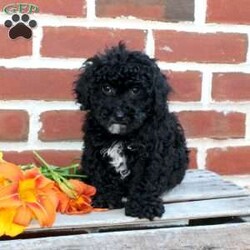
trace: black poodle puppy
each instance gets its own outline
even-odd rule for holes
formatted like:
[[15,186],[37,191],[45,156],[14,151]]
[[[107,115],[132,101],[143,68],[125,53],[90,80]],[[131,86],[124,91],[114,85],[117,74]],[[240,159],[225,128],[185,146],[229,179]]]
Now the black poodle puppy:
[[98,54],[87,60],[84,65],[83,70],[75,84],[76,98],[82,110],[88,110],[86,120],[83,127],[85,146],[81,164],[83,173],[88,176],[87,182],[97,188],[97,193],[93,200],[93,205],[97,207],[112,208],[121,208],[125,206],[125,215],[151,219],[155,217],[161,217],[164,212],[164,207],[160,197],[163,192],[171,189],[182,181],[188,164],[188,152],[183,131],[174,114],[169,112],[166,99],[171,89],[165,77],[161,72],[154,59],[150,59],[147,55],[141,52],[128,50],[122,42],[119,45],[106,50],[104,54]]

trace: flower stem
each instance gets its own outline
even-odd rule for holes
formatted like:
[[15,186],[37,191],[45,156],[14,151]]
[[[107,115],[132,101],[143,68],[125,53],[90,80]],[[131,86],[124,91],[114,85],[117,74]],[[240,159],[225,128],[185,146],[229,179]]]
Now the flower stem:
[[50,166],[39,154],[35,151],[32,152],[35,154],[35,155],[40,161],[42,163],[48,168],[50,168]]
[[[77,174],[77,170],[78,164],[73,164],[69,166],[64,167],[60,167],[52,165],[51,165],[44,160],[36,151],[33,151],[34,154],[41,163],[42,164],[41,169],[41,171],[46,177],[54,180],[57,181],[60,179],[63,181],[65,181],[65,179],[72,178],[86,178],[86,176]],[[72,173],[70,173],[70,170],[73,170]]]

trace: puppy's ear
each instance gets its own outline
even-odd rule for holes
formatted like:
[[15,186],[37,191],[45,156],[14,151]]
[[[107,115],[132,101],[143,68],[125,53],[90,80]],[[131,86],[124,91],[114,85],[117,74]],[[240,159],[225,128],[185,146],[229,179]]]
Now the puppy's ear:
[[75,86],[74,91],[76,95],[76,100],[80,105],[80,109],[82,110],[86,110],[90,109],[89,98],[89,90],[88,83],[86,80],[86,76],[85,78],[84,72],[80,74],[78,78],[74,83]]
[[90,108],[90,100],[89,100],[91,80],[92,71],[92,58],[89,58],[83,65],[82,69],[81,67],[82,72],[79,74],[78,78],[74,83],[74,90],[76,101],[81,105],[80,108],[82,110],[89,110]]
[[158,74],[155,75],[154,80],[154,85],[155,99],[154,108],[155,114],[159,117],[165,112],[162,112],[166,109],[167,105],[167,97],[169,93],[171,90],[171,88],[168,83],[167,80],[166,76],[159,71]]

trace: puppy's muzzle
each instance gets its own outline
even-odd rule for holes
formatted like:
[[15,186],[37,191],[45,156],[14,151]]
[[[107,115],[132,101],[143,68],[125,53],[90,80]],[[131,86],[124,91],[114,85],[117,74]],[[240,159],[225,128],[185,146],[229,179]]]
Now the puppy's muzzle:
[[117,109],[113,115],[113,118],[111,119],[110,126],[108,128],[109,132],[113,134],[122,134],[126,133],[127,127],[127,120],[125,116],[125,114],[122,110],[118,109],[118,111]]
[[108,127],[109,132],[112,134],[122,134],[126,133],[127,127],[125,124],[114,123],[112,124]]

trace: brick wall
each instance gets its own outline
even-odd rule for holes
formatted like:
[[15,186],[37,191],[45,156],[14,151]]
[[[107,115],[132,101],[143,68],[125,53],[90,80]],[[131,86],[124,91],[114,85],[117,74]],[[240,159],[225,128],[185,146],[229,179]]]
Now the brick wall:
[[[57,164],[67,165],[74,157],[79,157],[82,143],[80,125],[84,117],[74,102],[72,94],[72,83],[84,59],[103,49],[107,45],[113,45],[122,40],[126,42],[130,48],[143,50],[149,55],[157,58],[160,67],[168,76],[174,92],[170,97],[170,109],[177,113],[185,129],[191,151],[191,161],[190,168],[210,169],[224,175],[250,175],[250,54],[249,50],[250,26],[250,0],[81,0],[67,0],[43,1],[33,0],[28,2],[36,4],[40,7],[40,13],[29,15],[37,21],[38,25],[33,31],[33,38],[29,40],[21,38],[14,40],[8,38],[8,29],[2,25],[9,16],[3,13],[0,14],[0,149],[4,151],[7,159],[20,163],[32,162],[32,150],[38,150],[49,160]],[[8,3],[21,2],[2,0],[0,8]]]

